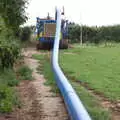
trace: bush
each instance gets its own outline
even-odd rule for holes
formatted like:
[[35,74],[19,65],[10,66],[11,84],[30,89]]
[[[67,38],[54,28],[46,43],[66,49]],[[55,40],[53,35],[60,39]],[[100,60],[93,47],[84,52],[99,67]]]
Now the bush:
[[17,44],[17,40],[8,40],[4,38],[2,38],[4,39],[0,38],[0,65],[2,69],[8,68],[12,68],[13,66],[16,61],[16,60],[20,55],[20,47],[18,43]]
[[27,26],[21,29],[21,33],[20,37],[21,41],[26,42],[24,41],[29,41],[30,40],[31,32],[31,28]]
[[33,79],[32,75],[32,71],[29,67],[24,65],[25,66],[21,66],[18,70],[17,72],[21,80],[32,80]]
[[8,69],[10,70],[6,69],[8,70],[2,71],[0,73],[0,84],[3,83],[1,84],[5,84],[12,87],[13,86],[17,86],[19,84],[19,80],[16,79],[16,75],[13,70]]
[[13,86],[17,86],[19,83],[19,81],[15,79],[11,79],[13,80],[9,80],[7,85],[12,87]]
[[0,85],[0,112],[3,113],[7,112],[11,112],[14,105],[20,105],[17,97],[15,94],[14,90],[11,88],[5,85],[1,84]]

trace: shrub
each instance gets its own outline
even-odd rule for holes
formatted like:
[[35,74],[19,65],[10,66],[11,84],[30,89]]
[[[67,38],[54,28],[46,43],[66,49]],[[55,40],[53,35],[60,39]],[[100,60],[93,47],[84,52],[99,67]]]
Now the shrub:
[[0,112],[3,113],[7,112],[11,112],[14,105],[20,105],[20,102],[19,102],[17,97],[13,89],[14,88],[11,88],[5,85],[1,84],[0,85]]
[[4,39],[0,38],[0,65],[2,69],[8,68],[12,68],[13,66],[16,61],[16,60],[20,55],[20,47],[18,43],[17,44],[17,40],[8,40],[4,38],[2,38]]
[[24,65],[25,66],[21,66],[18,70],[17,72],[21,80],[32,80],[33,79],[32,76],[32,71],[29,67]]
[[8,69],[4,71],[0,71],[0,83],[5,84],[12,87],[13,86],[15,86],[19,84],[19,80],[16,79],[16,75],[13,70],[9,69]]
[[21,38],[20,36],[21,41],[26,42],[24,41],[29,41],[30,40],[31,32],[31,28],[27,26],[21,29]]

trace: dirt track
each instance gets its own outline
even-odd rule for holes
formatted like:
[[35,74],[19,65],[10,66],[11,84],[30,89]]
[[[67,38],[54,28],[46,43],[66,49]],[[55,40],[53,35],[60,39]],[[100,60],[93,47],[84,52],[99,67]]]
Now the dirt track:
[[56,96],[49,90],[51,90],[49,86],[45,86],[44,83],[45,81],[44,76],[39,74],[36,69],[38,66],[38,61],[34,59],[31,58],[31,57],[33,53],[38,53],[34,50],[30,50],[30,49],[24,52],[24,58],[25,64],[29,66],[33,71],[33,76],[35,80],[31,81],[24,81],[19,85],[17,89],[18,89],[21,99],[23,106],[22,104],[22,108],[17,110],[11,114],[7,115],[2,118],[1,116],[0,119],[1,120],[67,120],[69,119],[65,107],[63,100],[61,96]]

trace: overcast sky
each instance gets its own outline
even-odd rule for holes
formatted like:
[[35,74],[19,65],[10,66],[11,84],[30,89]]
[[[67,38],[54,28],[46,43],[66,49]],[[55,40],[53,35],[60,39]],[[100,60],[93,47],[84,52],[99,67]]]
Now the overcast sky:
[[48,12],[51,14],[49,15],[54,17],[55,6],[61,7],[61,9],[63,5],[65,9],[65,15],[67,20],[73,21],[77,23],[81,23],[82,21],[82,24],[91,26],[98,25],[96,26],[107,25],[120,24],[120,0],[31,0],[29,5],[27,11],[28,14],[30,19],[29,20],[27,23],[27,24],[32,25],[30,24],[35,25],[37,16],[42,17],[46,17]]

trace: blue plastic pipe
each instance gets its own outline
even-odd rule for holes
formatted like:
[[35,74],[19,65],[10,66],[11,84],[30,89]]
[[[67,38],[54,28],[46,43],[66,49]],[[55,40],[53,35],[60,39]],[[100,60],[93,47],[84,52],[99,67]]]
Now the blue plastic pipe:
[[67,107],[67,109],[71,119],[74,120],[91,120],[91,119],[88,113],[83,105],[81,101],[77,95],[75,91],[72,87],[70,83],[68,81],[61,69],[58,63],[59,46],[60,35],[61,27],[61,14],[59,9],[55,9],[57,10],[57,21],[56,32],[54,44],[52,56],[52,62],[53,72],[54,72],[57,84],[63,96],[65,103]]

